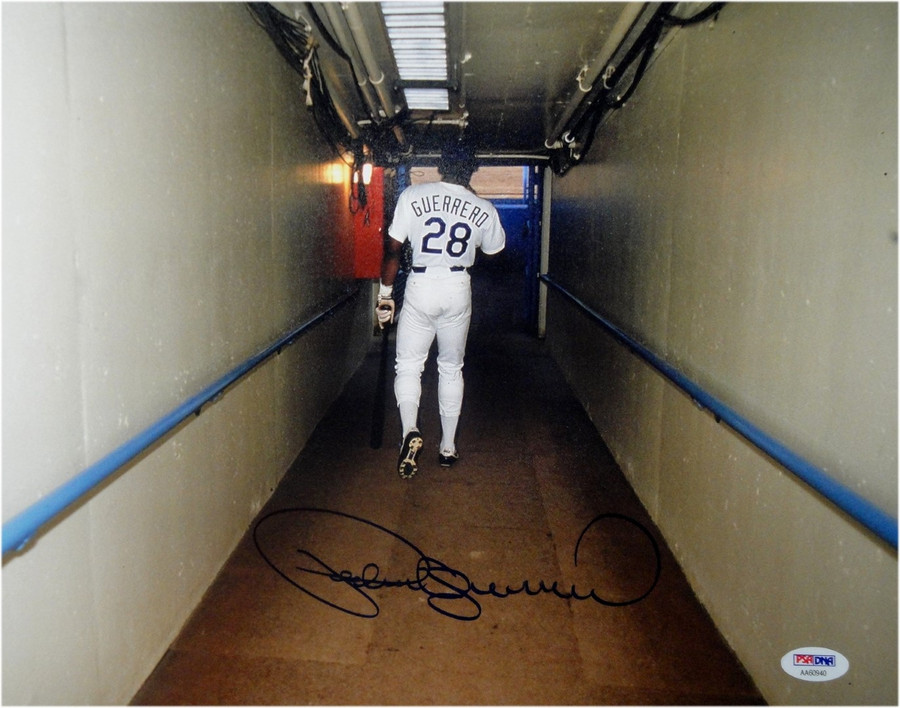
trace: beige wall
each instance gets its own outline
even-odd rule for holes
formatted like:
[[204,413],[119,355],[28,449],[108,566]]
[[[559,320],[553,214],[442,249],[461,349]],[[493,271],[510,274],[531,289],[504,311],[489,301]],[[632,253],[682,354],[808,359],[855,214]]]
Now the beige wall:
[[[554,181],[549,272],[554,278],[728,404],[812,462],[897,517],[897,8],[895,4],[732,3],[717,20],[671,33],[630,103],[602,123],[586,163]],[[897,553],[691,403],[567,304],[551,294],[547,338],[596,425],[684,567],[695,590],[768,699],[772,703],[897,703]],[[852,667],[843,680],[809,684],[790,677],[779,668],[781,655],[802,646],[823,646],[844,653]]]
[[[333,152],[321,141],[303,101],[300,76],[290,70],[243,4],[5,4],[3,11],[3,519],[8,519],[337,298],[351,282],[346,274],[348,221],[346,184],[329,184]],[[126,703],[150,672],[363,354],[371,332],[367,289],[358,300],[267,363],[147,454],[41,537],[24,555],[5,559],[3,570],[3,702],[18,704]]]

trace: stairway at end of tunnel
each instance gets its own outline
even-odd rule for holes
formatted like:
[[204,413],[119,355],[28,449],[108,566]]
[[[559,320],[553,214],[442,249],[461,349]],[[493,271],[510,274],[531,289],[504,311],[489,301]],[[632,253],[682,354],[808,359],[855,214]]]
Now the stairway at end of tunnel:
[[[384,400],[377,393],[381,346],[377,343],[309,441],[176,640],[137,695],[133,704],[535,705],[548,704],[763,704],[762,698],[695,597],[679,567],[540,340],[528,335],[516,317],[522,279],[475,269],[475,311],[465,368],[466,394],[458,437],[460,461],[449,470],[438,466],[437,376],[432,358],[424,372],[421,423],[425,443],[417,476],[404,481],[396,473],[399,432],[389,365]],[[373,450],[373,424],[384,418],[382,446]]]

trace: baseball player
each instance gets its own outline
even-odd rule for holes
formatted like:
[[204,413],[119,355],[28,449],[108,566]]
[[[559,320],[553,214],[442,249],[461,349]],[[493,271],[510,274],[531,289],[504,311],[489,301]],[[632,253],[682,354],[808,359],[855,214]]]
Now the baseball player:
[[405,299],[397,320],[395,394],[400,416],[403,436],[398,464],[399,476],[409,478],[416,474],[418,457],[423,445],[423,438],[418,428],[418,415],[421,393],[421,377],[433,340],[437,337],[438,397],[442,431],[438,459],[441,467],[450,467],[458,458],[455,439],[464,391],[462,368],[472,309],[469,268],[474,264],[477,249],[488,255],[499,253],[505,247],[505,234],[495,207],[472,192],[469,181],[478,166],[473,147],[461,141],[453,141],[444,147],[438,166],[442,181],[407,187],[398,199],[385,250],[376,313],[381,326],[394,321],[393,285],[399,269],[399,258],[404,242],[409,241],[412,249],[412,267],[405,286]]

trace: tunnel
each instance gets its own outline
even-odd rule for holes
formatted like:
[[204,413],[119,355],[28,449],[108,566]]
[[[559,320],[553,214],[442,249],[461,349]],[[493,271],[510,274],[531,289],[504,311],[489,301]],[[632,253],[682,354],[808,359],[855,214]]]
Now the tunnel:
[[[896,705],[897,701],[897,6],[893,3],[776,3],[389,2],[2,4],[2,227],[3,703],[11,705],[778,705]],[[420,374],[415,475],[403,474],[409,441],[396,381],[417,288],[437,267],[415,259],[430,251],[468,260],[448,274],[471,294],[454,459],[445,457],[445,373],[435,341]],[[475,169],[457,201],[423,203],[459,217],[437,251],[438,231],[414,231],[401,253],[401,214],[417,191],[448,187],[447,145],[471,147]],[[473,238],[466,218],[484,212],[502,225],[502,249]],[[376,308],[389,298],[395,317],[381,323]]]

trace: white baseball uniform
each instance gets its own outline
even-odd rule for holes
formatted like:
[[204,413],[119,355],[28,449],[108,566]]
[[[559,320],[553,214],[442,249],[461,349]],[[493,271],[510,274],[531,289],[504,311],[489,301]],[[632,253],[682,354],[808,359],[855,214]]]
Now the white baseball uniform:
[[421,376],[433,341],[437,336],[439,381],[438,392],[441,418],[460,415],[464,387],[462,369],[472,309],[470,276],[467,270],[474,263],[477,248],[490,255],[500,252],[505,247],[505,233],[494,205],[462,186],[445,182],[434,182],[407,187],[399,197],[388,235],[398,242],[411,241],[413,268],[407,279],[403,305],[398,319],[396,361],[395,395],[402,412],[403,403],[419,405],[421,394]]

